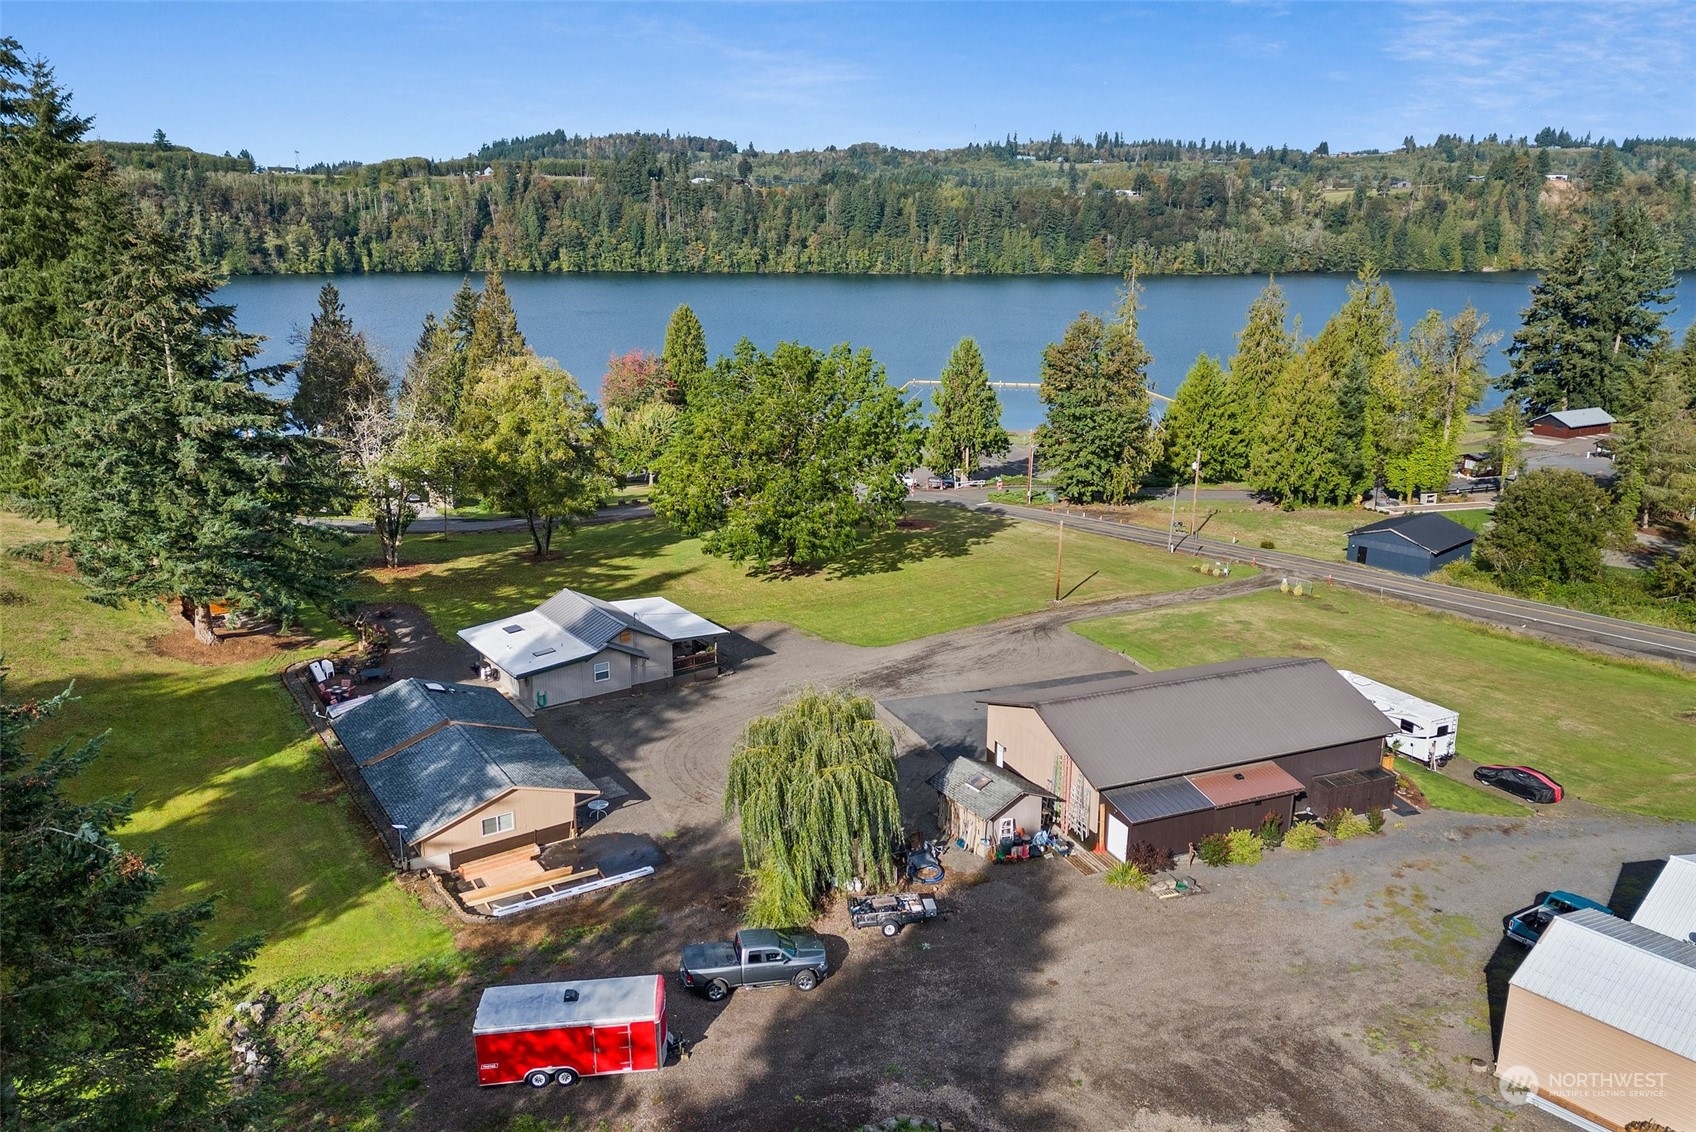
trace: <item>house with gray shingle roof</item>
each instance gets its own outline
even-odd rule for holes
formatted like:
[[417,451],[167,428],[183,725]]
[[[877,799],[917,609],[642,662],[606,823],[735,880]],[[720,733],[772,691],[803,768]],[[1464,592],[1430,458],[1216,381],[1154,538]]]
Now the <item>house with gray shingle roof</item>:
[[953,839],[963,848],[983,856],[993,856],[997,841],[1043,828],[1043,802],[1054,800],[1054,795],[1006,768],[959,756],[927,781],[940,795],[939,825],[945,837]]
[[529,844],[543,845],[577,836],[579,806],[601,792],[582,771],[546,740],[506,698],[490,687],[409,679],[388,686],[336,719],[332,724],[338,739],[407,848],[409,867],[452,869],[470,861]]
[[541,709],[627,691],[636,686],[671,680],[681,674],[717,674],[717,641],[729,631],[660,596],[609,602],[567,587],[534,609],[461,630],[457,634],[479,653],[484,677],[519,704]]

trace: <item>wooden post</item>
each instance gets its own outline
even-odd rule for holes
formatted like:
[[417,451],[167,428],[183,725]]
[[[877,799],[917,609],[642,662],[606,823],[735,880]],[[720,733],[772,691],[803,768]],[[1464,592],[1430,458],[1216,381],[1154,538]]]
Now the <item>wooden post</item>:
[[1193,466],[1195,477],[1192,492],[1192,516],[1189,533],[1191,537],[1195,537],[1197,518],[1199,487],[1199,481],[1201,465],[1201,451],[1199,448]]
[[1033,440],[1028,452],[1027,461],[1027,505],[1032,504],[1033,494],[1034,454],[1036,446],[1033,435]]
[[1061,575],[1063,558],[1064,519],[1059,522],[1059,538],[1057,544],[1057,559],[1055,583],[1055,600],[1060,601],[1061,585]]

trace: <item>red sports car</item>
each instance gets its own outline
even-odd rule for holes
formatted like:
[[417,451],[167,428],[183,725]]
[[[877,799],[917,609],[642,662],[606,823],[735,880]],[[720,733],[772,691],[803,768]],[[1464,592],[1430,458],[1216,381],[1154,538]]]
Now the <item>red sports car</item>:
[[1473,773],[1474,778],[1480,782],[1491,785],[1535,803],[1550,804],[1560,802],[1565,795],[1561,785],[1551,777],[1530,767],[1520,766],[1488,765],[1478,767]]

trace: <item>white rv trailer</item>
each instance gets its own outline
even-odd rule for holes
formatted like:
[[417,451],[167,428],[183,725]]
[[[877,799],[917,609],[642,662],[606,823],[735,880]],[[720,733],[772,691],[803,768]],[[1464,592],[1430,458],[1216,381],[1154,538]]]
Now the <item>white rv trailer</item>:
[[1432,767],[1444,766],[1456,754],[1456,735],[1458,728],[1458,713],[1361,675],[1345,670],[1338,671],[1384,714],[1397,731],[1386,740],[1387,745],[1397,753]]

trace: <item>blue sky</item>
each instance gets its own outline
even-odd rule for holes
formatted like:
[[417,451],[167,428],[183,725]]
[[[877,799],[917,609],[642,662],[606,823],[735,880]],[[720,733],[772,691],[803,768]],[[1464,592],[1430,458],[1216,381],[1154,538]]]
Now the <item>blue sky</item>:
[[1231,138],[1256,144],[1390,149],[1408,135],[1531,134],[1546,125],[1611,136],[1696,135],[1696,3],[1660,3],[883,3],[875,4],[671,3],[45,3],[5,0],[0,29],[50,61],[102,138],[144,140],[160,127],[176,142],[211,152],[249,150],[265,165],[411,155],[457,157],[492,139],[559,129],[587,134],[643,129],[718,136],[772,151],[871,141],[912,148],[955,146],[973,140],[1118,131],[1129,137]]

